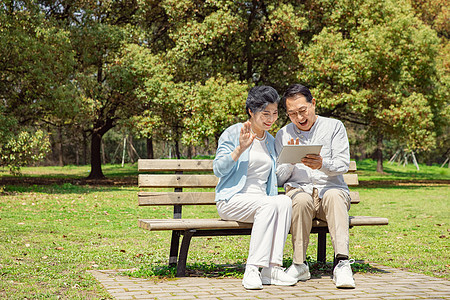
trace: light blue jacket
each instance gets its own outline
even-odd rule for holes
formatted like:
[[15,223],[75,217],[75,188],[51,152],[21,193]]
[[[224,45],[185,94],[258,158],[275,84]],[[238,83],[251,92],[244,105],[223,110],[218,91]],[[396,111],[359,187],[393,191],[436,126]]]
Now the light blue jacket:
[[[244,151],[237,161],[232,160],[231,154],[239,144],[240,131],[243,126],[243,123],[237,123],[226,129],[220,136],[215,158],[213,162],[213,168],[214,174],[220,179],[216,187],[215,201],[227,201],[241,190],[246,183],[249,160],[249,148]],[[276,162],[275,141],[274,137],[267,132],[267,136],[265,142],[272,161],[272,168],[268,179],[266,193],[271,196],[278,194],[276,171]]]

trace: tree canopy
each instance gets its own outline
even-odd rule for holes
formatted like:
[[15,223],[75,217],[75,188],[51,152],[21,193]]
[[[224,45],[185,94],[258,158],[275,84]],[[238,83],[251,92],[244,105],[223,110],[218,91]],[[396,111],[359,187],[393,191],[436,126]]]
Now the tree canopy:
[[[101,138],[115,126],[127,126],[137,137],[167,141],[176,144],[176,155],[180,156],[179,145],[192,146],[213,143],[227,126],[246,119],[244,106],[247,90],[254,85],[266,84],[275,87],[281,93],[288,84],[300,82],[309,86],[317,100],[319,113],[363,126],[368,139],[375,140],[381,172],[383,144],[390,139],[409,149],[427,151],[448,141],[449,55],[447,11],[442,0],[421,1],[421,6],[412,1],[338,0],[294,1],[255,0],[247,1],[148,0],[118,1],[74,1],[28,0],[24,1],[7,1],[1,5],[0,58],[0,96],[3,116],[9,116],[17,128],[43,131],[33,151],[42,155],[45,151],[46,130],[79,131],[91,138],[91,178],[101,178]],[[20,130],[16,130],[8,140],[19,137]],[[281,126],[288,120],[283,116],[277,126]],[[3,130],[9,126],[3,123]]]

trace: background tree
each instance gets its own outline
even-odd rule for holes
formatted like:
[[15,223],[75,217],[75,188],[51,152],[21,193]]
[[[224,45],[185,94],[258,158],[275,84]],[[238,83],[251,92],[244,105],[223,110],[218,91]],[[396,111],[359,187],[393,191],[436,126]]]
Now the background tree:
[[88,178],[93,179],[103,178],[101,158],[101,141],[104,134],[117,125],[118,120],[127,118],[136,113],[139,106],[135,104],[136,98],[133,93],[134,86],[133,79],[127,71],[120,63],[120,56],[125,43],[139,40],[135,34],[135,15],[140,7],[137,1],[82,1],[69,1],[65,2],[55,1],[42,1],[49,17],[58,20],[63,27],[69,32],[73,51],[76,53],[77,67],[74,73],[74,79],[82,106],[80,110],[78,122],[90,134],[91,140],[91,171]]
[[[59,164],[64,164],[63,146],[91,138],[91,178],[103,178],[101,148],[103,135],[120,123],[133,127],[138,136],[148,139],[148,152],[151,156],[152,140],[175,145],[176,156],[181,157],[181,149],[212,144],[223,129],[232,123],[246,119],[243,108],[246,92],[253,85],[265,84],[273,86],[281,92],[288,84],[299,81],[311,86],[319,103],[319,114],[332,116],[358,124],[356,132],[364,131],[369,140],[378,142],[379,171],[382,171],[382,147],[391,139],[390,145],[404,145],[411,149],[427,151],[437,145],[445,145],[448,140],[448,61],[448,25],[444,22],[447,12],[439,0],[430,0],[431,6],[413,6],[403,1],[346,0],[292,1],[255,0],[249,1],[137,0],[80,1],[28,0],[24,1],[5,1],[2,5],[1,56],[0,95],[4,101],[3,114],[15,118],[19,127],[31,126],[31,131],[41,128],[54,133],[51,140],[59,155]],[[282,115],[276,126],[283,126],[288,119]],[[440,12],[433,18],[434,11]]]
[[368,130],[367,134],[376,139],[377,149],[377,171],[382,172],[382,152],[384,139],[394,139],[404,144],[406,148],[413,150],[428,150],[435,145],[434,120],[436,113],[443,107],[436,97],[438,77],[436,63],[439,41],[435,33],[414,16],[412,9],[406,4],[396,1],[386,1],[382,2],[366,0],[364,1],[341,1],[338,7],[331,5],[333,1],[326,1],[328,5],[321,6],[321,12],[310,18],[323,26],[305,49],[305,72],[299,73],[299,79],[309,83],[319,101],[319,107],[324,114],[333,116],[359,124],[363,124]]
[[[138,94],[147,102],[145,114],[134,118],[136,126],[143,136],[152,137],[159,134],[162,139],[173,139],[177,149],[180,141],[187,145],[197,145],[211,138],[217,139],[223,129],[231,124],[246,119],[244,104],[248,88],[255,84],[269,84],[276,87],[281,87],[292,81],[296,75],[294,71],[299,68],[298,59],[302,43],[298,33],[307,23],[301,11],[296,11],[293,5],[271,1],[239,1],[205,2],[184,0],[180,1],[151,1],[155,21],[147,26],[145,42],[132,51],[146,53],[132,61],[145,61],[145,56],[149,57],[150,63],[141,64],[135,63],[133,67],[142,79]],[[154,72],[155,65],[154,57],[165,65]]]
[[437,90],[436,97],[440,103],[444,103],[442,110],[436,110],[435,120],[436,136],[436,150],[426,152],[425,154],[430,162],[436,161],[436,158],[441,158],[443,161],[450,156],[450,107],[449,103],[450,95],[450,24],[449,20],[450,16],[448,1],[444,0],[422,0],[418,1],[410,1],[410,2],[418,17],[426,24],[436,31],[440,40],[439,54],[436,61],[439,80],[436,84]]
[[57,119],[64,119],[64,115],[72,114],[72,102],[68,101],[67,95],[73,92],[71,77],[75,60],[71,50],[67,32],[57,27],[54,23],[47,21],[35,3],[29,2],[5,1],[0,7],[0,70],[0,148],[1,158],[0,165],[8,167],[14,172],[18,171],[20,167],[42,159],[49,147],[48,133],[38,128]]

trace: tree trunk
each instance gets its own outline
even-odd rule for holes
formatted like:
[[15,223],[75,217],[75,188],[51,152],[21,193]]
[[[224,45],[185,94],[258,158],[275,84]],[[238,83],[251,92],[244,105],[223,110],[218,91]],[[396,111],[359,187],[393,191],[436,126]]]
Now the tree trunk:
[[91,147],[91,172],[88,177],[88,179],[104,179],[105,177],[102,171],[101,154],[101,143],[103,135],[116,125],[114,125],[114,119],[107,119],[103,121],[100,121],[96,124],[94,124],[94,129],[92,130]]
[[181,155],[180,151],[179,142],[177,138],[175,141],[175,147],[176,155],[177,159],[181,159]]
[[94,132],[92,135],[91,142],[91,171],[88,177],[88,179],[101,179],[105,178],[105,177],[102,171],[101,156],[101,144],[102,136],[98,133]]
[[102,158],[101,163],[104,164],[106,163],[106,153],[104,143],[101,138],[101,156]]
[[58,130],[58,139],[57,143],[58,147],[58,156],[59,166],[63,167],[64,166],[63,149],[63,142],[62,131],[61,127],[58,127],[57,132]]
[[153,140],[152,138],[147,138],[147,158],[149,159],[153,159],[154,157]]
[[377,167],[377,172],[379,173],[383,173],[383,152],[382,154],[383,148],[383,137],[382,133],[379,133],[377,137],[377,147],[376,151]]
[[83,165],[87,165],[87,135],[85,131],[83,129]]

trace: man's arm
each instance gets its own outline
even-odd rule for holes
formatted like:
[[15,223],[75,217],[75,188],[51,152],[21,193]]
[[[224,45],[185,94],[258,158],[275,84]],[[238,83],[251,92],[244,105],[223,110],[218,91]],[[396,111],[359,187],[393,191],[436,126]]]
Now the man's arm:
[[[277,182],[278,186],[282,186],[291,176],[294,169],[295,165],[291,164],[278,164],[277,167],[276,176],[277,174]],[[282,140],[282,135],[286,133],[281,130],[277,132],[275,140],[275,147],[277,155],[277,158],[280,153],[282,149],[283,145]]]
[[334,176],[343,174],[348,171],[350,162],[349,143],[346,130],[342,122],[337,122],[332,138],[330,145],[332,157],[327,157],[322,159],[322,166],[319,170],[330,176]]

